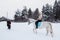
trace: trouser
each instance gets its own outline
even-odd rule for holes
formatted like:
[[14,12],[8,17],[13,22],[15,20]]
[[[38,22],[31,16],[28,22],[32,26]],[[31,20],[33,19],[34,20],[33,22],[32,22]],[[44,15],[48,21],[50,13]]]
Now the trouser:
[[43,20],[38,20],[35,22],[36,28],[37,30],[38,27],[38,22],[41,22]]
[[11,25],[6,26],[9,28],[7,29],[11,29]]

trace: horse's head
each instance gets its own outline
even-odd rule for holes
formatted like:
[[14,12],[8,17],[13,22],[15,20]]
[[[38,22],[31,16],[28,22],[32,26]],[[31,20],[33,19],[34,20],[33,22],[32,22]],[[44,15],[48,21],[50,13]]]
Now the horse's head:
[[31,24],[31,23],[36,21],[36,20],[29,18],[28,21],[28,25]]
[[28,20],[28,25],[30,25],[31,24],[31,20],[29,18]]

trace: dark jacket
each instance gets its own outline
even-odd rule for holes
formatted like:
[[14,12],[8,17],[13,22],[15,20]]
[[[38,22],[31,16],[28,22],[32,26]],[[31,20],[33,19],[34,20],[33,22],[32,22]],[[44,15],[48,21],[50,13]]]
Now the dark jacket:
[[10,26],[11,22],[12,21],[7,21],[7,26]]

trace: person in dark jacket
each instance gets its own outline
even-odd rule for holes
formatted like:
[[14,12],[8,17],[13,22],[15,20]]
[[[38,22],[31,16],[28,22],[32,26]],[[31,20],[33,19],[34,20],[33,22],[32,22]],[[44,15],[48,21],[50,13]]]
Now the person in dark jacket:
[[8,29],[11,29],[11,21],[9,20],[8,19],[7,24]]

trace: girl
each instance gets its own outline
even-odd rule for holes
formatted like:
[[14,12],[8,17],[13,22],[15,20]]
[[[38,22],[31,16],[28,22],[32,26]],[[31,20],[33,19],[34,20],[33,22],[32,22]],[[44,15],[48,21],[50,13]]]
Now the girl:
[[36,29],[37,29],[39,25],[40,27],[42,20],[42,13],[40,13],[38,18],[37,19],[36,23],[35,21]]

